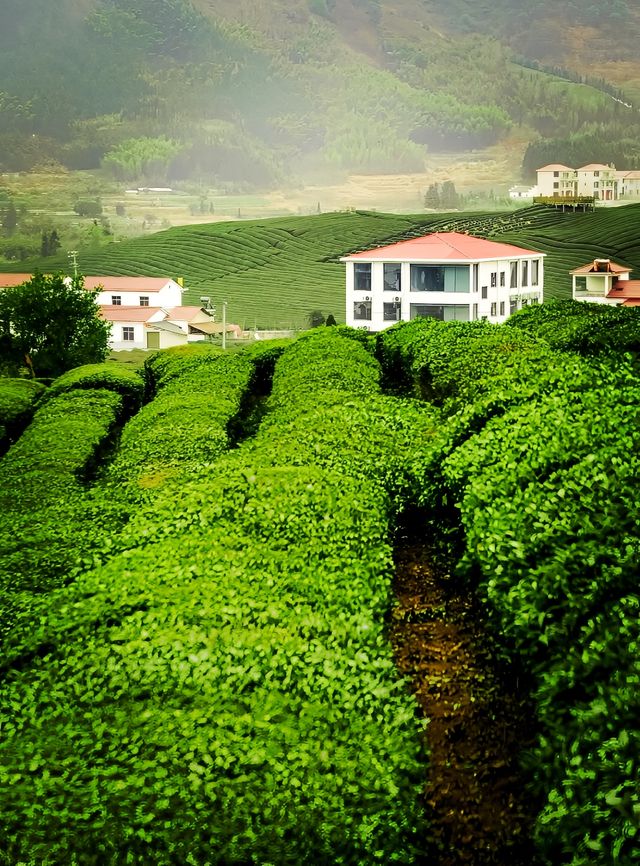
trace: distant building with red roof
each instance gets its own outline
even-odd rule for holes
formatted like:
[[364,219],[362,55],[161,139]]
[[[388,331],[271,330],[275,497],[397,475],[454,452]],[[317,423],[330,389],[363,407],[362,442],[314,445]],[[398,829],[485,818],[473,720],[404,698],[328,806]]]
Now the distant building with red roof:
[[[166,277],[110,276],[84,276],[84,285],[87,290],[98,290],[97,300],[102,318],[111,323],[110,347],[115,350],[130,349],[161,349],[194,341],[209,339],[221,333],[223,327],[202,307],[182,305],[183,288],[179,281]],[[32,279],[32,273],[8,274],[0,274],[0,289],[14,287]],[[226,330],[236,336],[240,329],[231,323]]]
[[526,305],[543,302],[543,267],[544,253],[456,232],[437,232],[431,234],[348,255],[341,259],[346,265],[346,321],[349,325],[379,331],[401,320],[409,320],[419,317],[432,317],[443,320],[469,321],[483,319],[496,323],[503,322],[512,313]]
[[640,306],[640,280],[630,280],[631,268],[617,264],[609,259],[598,258],[587,264],[579,267],[571,271],[572,281],[572,296],[574,300],[619,306]]

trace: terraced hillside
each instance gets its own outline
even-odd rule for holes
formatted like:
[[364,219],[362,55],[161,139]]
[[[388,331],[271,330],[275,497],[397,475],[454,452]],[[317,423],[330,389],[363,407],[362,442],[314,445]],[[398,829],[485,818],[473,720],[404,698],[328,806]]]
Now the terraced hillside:
[[[563,213],[540,206],[512,212],[496,213],[395,215],[369,212],[338,212],[311,216],[209,224],[193,227],[182,226],[80,255],[80,270],[87,274],[184,276],[187,303],[198,303],[201,296],[209,296],[214,304],[228,301],[228,320],[249,327],[304,327],[310,310],[319,309],[344,321],[344,268],[338,259],[346,253],[438,230],[459,231],[506,241],[545,252],[545,298],[562,298],[570,295],[570,270],[596,257],[609,257],[640,272],[640,239],[636,228],[640,214],[640,204],[588,213]],[[48,271],[70,267],[65,255],[39,262]],[[38,261],[16,265],[16,271],[38,266]]]

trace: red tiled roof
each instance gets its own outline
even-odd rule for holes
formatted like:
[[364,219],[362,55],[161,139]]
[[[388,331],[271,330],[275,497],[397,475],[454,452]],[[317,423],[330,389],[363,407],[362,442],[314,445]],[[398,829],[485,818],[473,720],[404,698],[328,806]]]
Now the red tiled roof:
[[203,312],[203,308],[198,306],[178,306],[170,308],[168,312],[172,319],[188,320],[200,313]]
[[[143,292],[158,292],[173,279],[168,277],[151,277],[95,276],[84,276],[84,286],[91,290],[100,287],[107,291],[111,290]],[[12,287],[30,280],[34,276],[30,273],[0,273],[0,287]]]
[[570,271],[570,275],[584,275],[596,273],[608,274],[615,274],[630,273],[632,269],[615,263],[608,260],[595,260],[587,264]]
[[164,277],[147,277],[139,276],[135,277],[117,276],[85,276],[84,281],[86,289],[93,289],[101,287],[106,291],[113,291],[158,292],[168,284],[172,278]]
[[343,257],[341,261],[350,261],[360,259],[367,261],[377,259],[424,262],[459,261],[473,261],[512,258],[518,256],[541,256],[546,254],[525,249],[509,244],[491,241],[457,232],[437,232],[421,237],[412,239]]
[[159,307],[130,306],[116,305],[100,305],[100,314],[105,320],[113,322],[146,322],[154,315],[163,309]]
[[640,301],[640,280],[618,280],[613,285],[606,297],[611,299],[622,298],[635,300],[636,299]]
[[594,164],[589,164],[582,166],[577,170],[581,171],[604,170],[609,170],[610,166],[605,164],[601,164],[593,163]]
[[625,307],[640,307],[640,298],[633,298],[624,300],[620,306]]
[[31,280],[33,274],[29,273],[0,273],[0,287],[7,288],[16,286]]
[[544,171],[557,170],[574,171],[574,169],[570,167],[563,164],[549,164],[536,170],[539,171]]

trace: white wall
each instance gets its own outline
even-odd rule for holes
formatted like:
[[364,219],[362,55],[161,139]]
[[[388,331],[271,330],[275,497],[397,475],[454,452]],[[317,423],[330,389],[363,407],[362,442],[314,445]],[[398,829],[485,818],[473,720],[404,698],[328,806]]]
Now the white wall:
[[120,296],[122,306],[140,306],[140,296],[149,297],[148,307],[173,307],[182,305],[182,291],[180,285],[170,280],[159,292],[143,291],[123,291],[115,290],[101,291],[97,298],[97,303],[101,305],[113,305],[113,296]]
[[[373,332],[384,330],[399,321],[409,321],[412,317],[412,306],[420,305],[449,307],[444,313],[446,319],[471,320],[485,318],[490,322],[499,323],[505,321],[511,313],[531,303],[541,303],[543,299],[544,272],[543,257],[533,255],[510,259],[487,261],[475,263],[451,262],[441,263],[446,265],[469,268],[469,292],[431,291],[411,291],[410,278],[411,263],[401,262],[401,289],[384,290],[384,261],[371,262],[371,289],[367,291],[354,289],[354,262],[346,262],[346,324],[356,328],[364,328]],[[384,303],[400,305],[399,319],[384,319]],[[371,318],[356,318],[356,306],[370,306]],[[510,285],[511,261],[517,262],[517,278],[515,288]],[[532,264],[534,260],[538,261],[538,276],[537,285],[532,285]],[[477,291],[473,288],[473,264],[478,264]],[[526,260],[528,276],[525,286],[523,282],[523,264]],[[422,264],[440,264],[435,261]],[[501,273],[505,277],[501,286]]]

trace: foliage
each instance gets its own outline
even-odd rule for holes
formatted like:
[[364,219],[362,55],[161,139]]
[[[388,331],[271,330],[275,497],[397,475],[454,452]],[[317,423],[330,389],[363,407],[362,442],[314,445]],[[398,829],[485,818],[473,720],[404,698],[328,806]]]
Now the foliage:
[[18,368],[25,365],[40,376],[55,376],[75,366],[102,360],[106,357],[109,325],[100,319],[96,299],[97,293],[85,290],[82,277],[65,279],[61,273],[49,276],[36,272],[30,280],[21,285],[5,289],[0,294],[0,361]]
[[326,320],[324,314],[319,310],[314,310],[309,313],[308,320],[309,327],[314,328],[325,324]]
[[30,419],[37,403],[45,389],[44,385],[32,380],[13,378],[0,378],[0,451],[4,451],[20,434]]
[[524,308],[508,319],[507,326],[543,339],[556,349],[577,351],[585,355],[609,352],[619,355],[626,352],[640,353],[640,314],[638,309],[580,302],[566,299],[562,301],[551,301],[537,307]]
[[[433,414],[418,406],[398,407],[376,394],[377,367],[361,341],[323,327],[290,344],[276,366],[276,382],[266,430],[215,464],[195,446],[190,477],[167,482],[127,525],[114,556],[106,538],[103,565],[19,616],[4,654],[10,672],[0,696],[12,719],[2,746],[3,827],[12,859],[51,859],[114,864],[131,860],[304,864],[414,863],[421,825],[419,724],[412,699],[398,677],[385,634],[391,559],[388,541],[390,494],[380,486],[379,466],[422,447],[418,430],[431,430]],[[160,388],[151,405],[169,391],[189,393],[219,368],[221,388],[236,357],[197,352],[164,353],[149,361]],[[313,382],[322,382],[321,393],[332,392],[340,419],[349,425],[351,449],[340,466],[335,443],[344,434],[337,423],[314,430],[332,403],[310,397]],[[377,417],[387,437],[361,435]],[[378,463],[355,459],[364,440]],[[138,429],[141,438],[153,430],[158,414]],[[305,446],[295,438],[304,415]],[[36,815],[27,804],[36,801],[47,805]],[[336,468],[335,479],[325,471],[329,460]],[[200,400],[202,413],[216,411]]]
[[111,170],[119,180],[134,181],[161,182],[166,181],[170,161],[181,151],[181,145],[176,142],[163,137],[152,139],[147,137],[125,141],[104,156],[103,165]]
[[79,216],[95,218],[102,214],[103,210],[101,202],[97,199],[93,200],[80,200],[74,204],[74,210]]
[[[536,323],[552,337],[560,308],[553,308],[522,316],[523,329],[507,325],[493,327],[437,323],[400,325],[378,336],[379,353],[391,376],[400,367],[407,382],[430,383],[432,394],[443,403],[449,417],[423,459],[421,503],[454,521],[456,513],[464,531],[459,573],[478,585],[507,660],[517,659],[532,675],[542,733],[528,760],[535,793],[546,800],[536,828],[537,843],[546,863],[633,864],[637,854],[637,772],[631,755],[638,746],[637,707],[637,570],[640,557],[635,528],[640,517],[640,501],[637,496],[640,394],[634,367],[619,352],[596,362],[553,349],[544,341],[535,342]],[[604,333],[629,311],[613,310],[610,315],[580,314],[569,307],[579,321],[584,315],[590,324],[588,352],[597,344],[597,329]]]
[[143,399],[145,383],[141,375],[136,370],[132,370],[121,364],[112,362],[86,365],[72,369],[55,379],[47,391],[44,399],[49,400],[61,394],[77,389],[107,389],[119,394],[123,400],[123,406],[128,413],[132,414],[139,409]]

